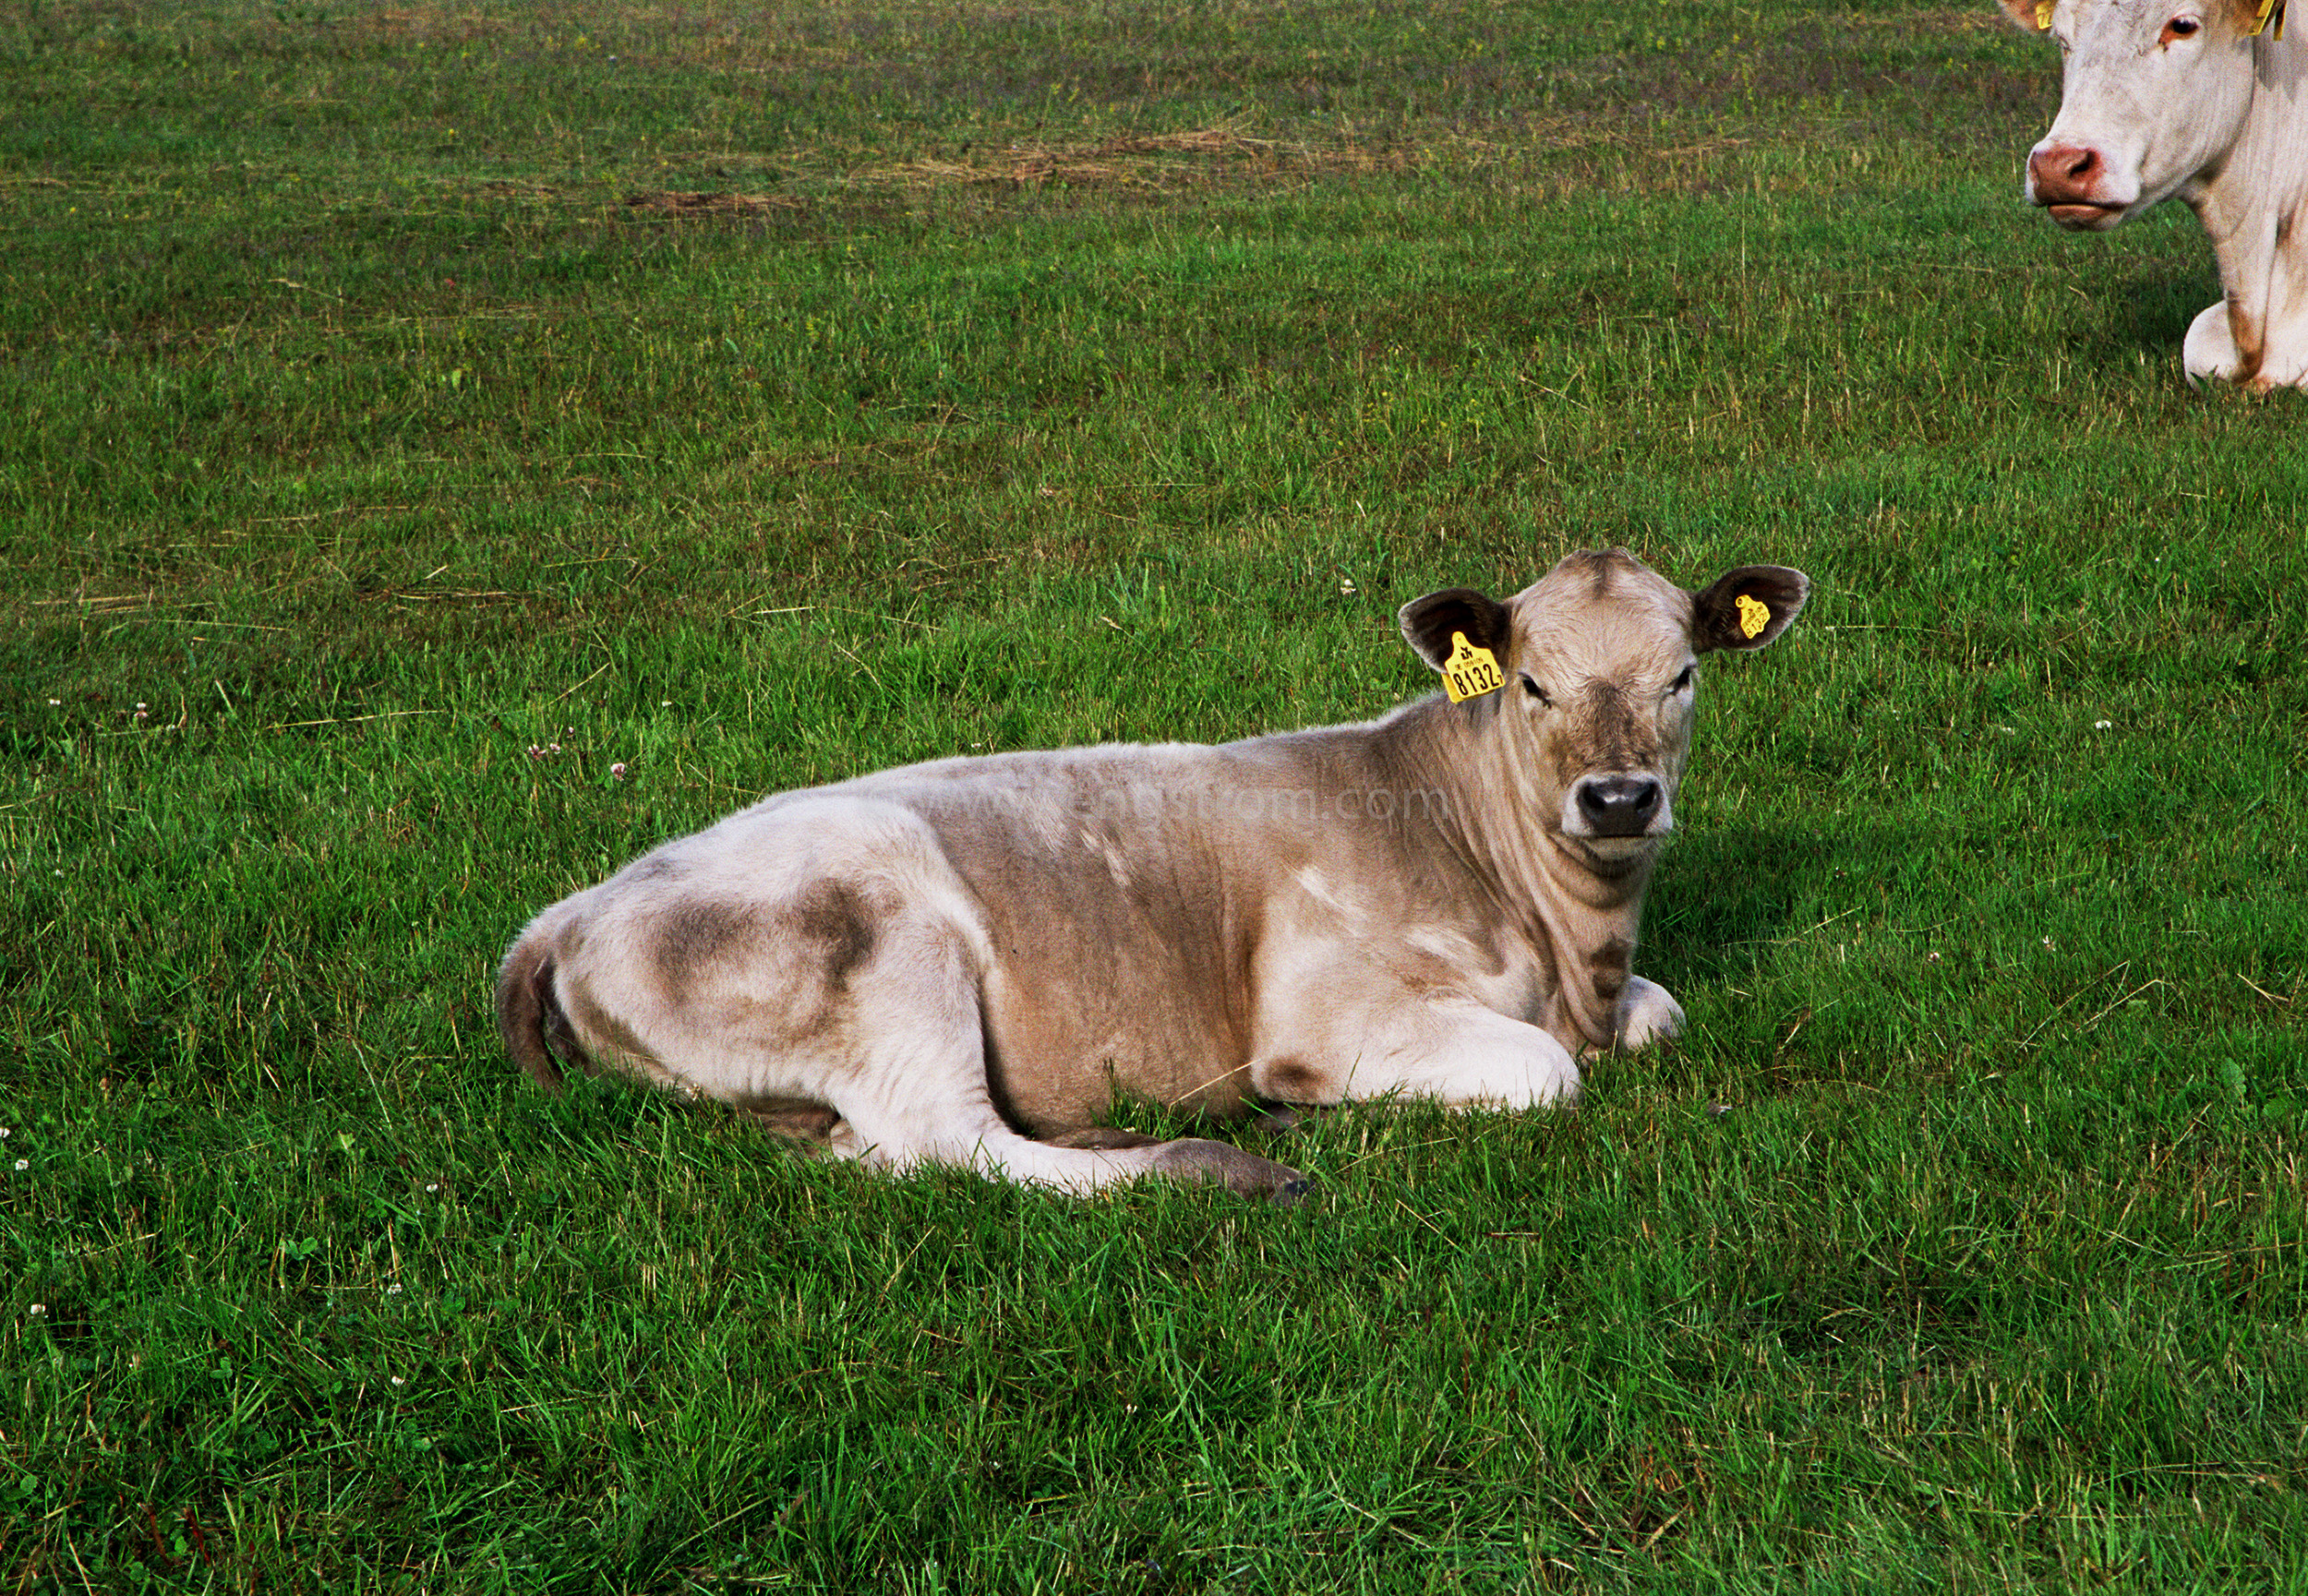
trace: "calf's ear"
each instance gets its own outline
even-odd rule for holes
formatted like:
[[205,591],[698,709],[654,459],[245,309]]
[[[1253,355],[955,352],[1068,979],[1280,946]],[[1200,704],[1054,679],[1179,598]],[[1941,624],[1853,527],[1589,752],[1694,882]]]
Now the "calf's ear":
[[1772,642],[1791,624],[1805,604],[1809,585],[1808,577],[1799,570],[1779,566],[1749,566],[1731,570],[1704,590],[1694,593],[1691,639],[1694,651],[1701,654],[1717,649],[1756,650]]
[[2048,30],[2052,7],[2050,0],[1998,0],[1999,7],[2010,21],[2033,34]]
[[1432,666],[1439,670],[1453,653],[1453,633],[1463,634],[1471,644],[1491,651],[1503,667],[1508,662],[1511,637],[1511,619],[1507,606],[1473,589],[1454,588],[1433,593],[1409,602],[1399,611],[1399,622],[1405,640]]

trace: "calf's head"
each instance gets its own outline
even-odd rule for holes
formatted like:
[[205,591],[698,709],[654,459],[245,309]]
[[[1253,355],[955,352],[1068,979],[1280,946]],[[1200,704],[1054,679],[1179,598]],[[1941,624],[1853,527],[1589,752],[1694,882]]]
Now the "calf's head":
[[1405,639],[1437,671],[1473,647],[1494,655],[1504,685],[1461,708],[1503,745],[1522,807],[1549,831],[1600,861],[1625,860],[1646,853],[1673,824],[1673,799],[1689,753],[1699,658],[1716,649],[1761,649],[1780,636],[1805,604],[1809,583],[1803,572],[1779,566],[1745,566],[1701,590],[1685,590],[1658,576],[1624,549],[1568,555],[1544,578],[1503,604],[1468,588],[1436,592],[1404,606],[1399,618]]
[[2062,103],[2050,130],[2029,152],[2025,186],[2026,198],[2071,229],[2105,230],[2174,195],[2188,198],[2191,181],[2216,172],[2245,126],[2254,92],[2254,41],[2281,26],[2282,0],[1999,0],[2007,16],[2025,28],[2054,36],[2064,56]]

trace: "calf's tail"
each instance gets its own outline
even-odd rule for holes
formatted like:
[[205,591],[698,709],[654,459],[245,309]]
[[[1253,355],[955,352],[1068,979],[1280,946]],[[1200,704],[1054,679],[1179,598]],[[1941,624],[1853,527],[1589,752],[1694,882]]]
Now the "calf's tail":
[[514,943],[500,966],[495,996],[495,1008],[501,1042],[507,1051],[540,1086],[557,1094],[562,1087],[562,1074],[547,1039],[556,1020],[566,1029],[553,989],[554,967],[549,941],[534,927]]

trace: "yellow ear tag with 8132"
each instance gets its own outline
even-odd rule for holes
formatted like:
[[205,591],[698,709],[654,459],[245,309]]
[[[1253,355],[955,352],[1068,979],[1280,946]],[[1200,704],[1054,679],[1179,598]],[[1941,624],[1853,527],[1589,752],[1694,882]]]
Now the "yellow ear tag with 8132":
[[1470,643],[1463,632],[1453,631],[1453,650],[1442,666],[1442,674],[1449,696],[1453,704],[1497,690],[1504,685],[1504,677],[1494,654],[1487,649]]
[[1736,599],[1742,636],[1751,639],[1761,634],[1771,622],[1771,611],[1765,604],[1748,595],[1742,594]]

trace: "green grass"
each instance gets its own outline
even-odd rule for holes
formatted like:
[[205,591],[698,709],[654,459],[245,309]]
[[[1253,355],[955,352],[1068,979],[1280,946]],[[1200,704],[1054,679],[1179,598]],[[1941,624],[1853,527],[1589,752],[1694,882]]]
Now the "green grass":
[[[12,1590],[2294,1590],[2308,1587],[2308,1063],[2302,1058],[2308,401],[2189,391],[2178,344],[2218,282],[2184,213],[2078,240],[2017,204],[2016,166],[2057,102],[2055,58],[1977,6],[1500,3],[776,6],[17,4],[0,20],[0,1585]],[[1751,559],[1809,570],[1813,604],[1780,647],[1710,672],[1697,756],[1638,964],[1686,1002],[1691,1033],[1661,1055],[1596,1062],[1579,1112],[1525,1117],[1352,1110],[1286,1136],[1229,1132],[1320,1179],[1296,1213],[1159,1187],[1079,1203],[941,1173],[898,1182],[797,1155],[713,1110],[586,1083],[547,1101],[499,1056],[487,1010],[493,959],[536,907],[757,794],[924,756],[1111,738],[1217,738],[1374,714],[1431,680],[1391,633],[1394,606],[1435,586],[1518,587],[1568,548],[1622,542],[1688,583]],[[678,217],[660,194],[742,197]]]

